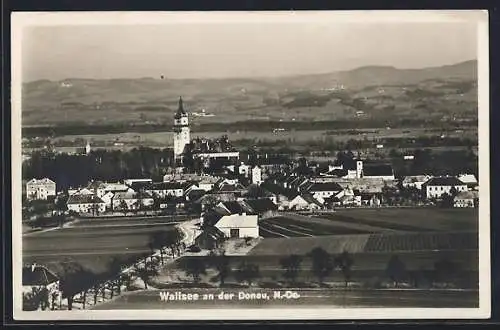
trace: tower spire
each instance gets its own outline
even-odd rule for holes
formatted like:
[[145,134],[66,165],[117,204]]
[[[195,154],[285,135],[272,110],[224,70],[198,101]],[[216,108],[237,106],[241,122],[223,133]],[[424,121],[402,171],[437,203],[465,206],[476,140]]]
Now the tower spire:
[[175,118],[180,118],[181,116],[186,114],[185,110],[184,110],[182,97],[180,95],[179,99],[177,112]]

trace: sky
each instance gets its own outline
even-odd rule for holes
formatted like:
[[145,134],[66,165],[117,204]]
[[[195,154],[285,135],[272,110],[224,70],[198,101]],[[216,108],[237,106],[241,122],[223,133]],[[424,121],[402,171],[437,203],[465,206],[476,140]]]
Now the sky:
[[467,22],[427,22],[341,23],[323,22],[281,22],[207,23],[146,25],[71,25],[24,27],[22,34],[22,76],[24,82],[42,79],[61,80],[68,78],[94,78],[92,79],[158,77],[163,75],[167,78],[211,78],[277,76],[328,72],[351,69],[367,65],[386,65],[401,68],[418,68],[451,64],[477,58],[477,35],[476,24]]

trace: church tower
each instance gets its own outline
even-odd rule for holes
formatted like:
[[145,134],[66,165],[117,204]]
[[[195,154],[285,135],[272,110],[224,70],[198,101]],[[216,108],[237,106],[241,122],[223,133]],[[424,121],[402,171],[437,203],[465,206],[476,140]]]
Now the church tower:
[[174,132],[174,160],[180,159],[184,151],[186,145],[190,143],[190,131],[188,119],[188,115],[183,108],[183,104],[182,97],[180,97],[177,111],[174,117],[174,124],[173,128]]

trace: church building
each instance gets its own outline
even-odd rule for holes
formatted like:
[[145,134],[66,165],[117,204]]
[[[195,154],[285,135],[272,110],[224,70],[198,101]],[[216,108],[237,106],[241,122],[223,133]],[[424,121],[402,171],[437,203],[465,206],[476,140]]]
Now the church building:
[[174,117],[174,128],[173,126],[174,134],[174,160],[180,160],[183,153],[186,145],[190,144],[190,131],[189,124],[188,115],[184,109],[183,104],[182,97],[180,97],[177,111]]

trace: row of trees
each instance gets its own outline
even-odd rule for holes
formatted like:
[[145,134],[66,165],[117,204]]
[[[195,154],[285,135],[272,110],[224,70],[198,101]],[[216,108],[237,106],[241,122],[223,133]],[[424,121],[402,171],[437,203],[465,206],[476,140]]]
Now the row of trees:
[[[152,234],[148,243],[150,252],[141,262],[133,259],[112,258],[105,272],[97,273],[72,260],[68,259],[61,263],[59,291],[60,289],[63,299],[67,299],[67,309],[72,310],[76,295],[81,297],[82,308],[86,308],[89,294],[93,296],[93,305],[97,304],[99,297],[112,299],[115,295],[120,295],[124,286],[126,291],[131,290],[136,279],[141,279],[144,284],[144,288],[148,290],[148,282],[159,274],[160,266],[164,264],[169,253],[172,258],[180,255],[185,247],[182,241],[182,232],[177,229],[166,231],[159,231]],[[56,294],[49,294],[47,290],[43,288],[23,296],[23,309],[28,310],[37,310],[40,306],[43,310],[47,308],[56,309],[57,302],[62,303],[61,299],[57,301]],[[156,250],[160,251],[159,258],[153,255]],[[134,264],[125,272],[128,264]],[[63,307],[59,304],[59,309]]]
[[[317,279],[319,284],[324,284],[325,279],[335,271],[340,272],[343,278],[345,287],[352,281],[354,261],[353,255],[346,251],[336,255],[332,255],[318,246],[304,256],[292,254],[279,260],[282,271],[282,276],[290,286],[298,284],[298,278],[303,269],[303,262],[309,257],[311,263],[309,270]],[[224,286],[228,277],[232,276],[239,283],[245,283],[250,286],[262,275],[257,265],[244,261],[235,267],[231,267],[230,258],[221,250],[211,252],[207,259],[196,257],[185,258],[181,259],[180,267],[185,271],[186,275],[191,276],[194,283],[200,283],[202,275],[207,275],[207,268],[214,268],[217,272],[215,280],[219,281],[220,286]],[[388,260],[385,271],[386,278],[390,280],[392,286],[398,287],[404,282],[417,287],[425,280],[437,283],[444,283],[451,282],[453,278],[460,269],[458,264],[446,259],[436,261],[432,274],[425,278],[421,272],[408,271],[405,262],[395,255]]]

